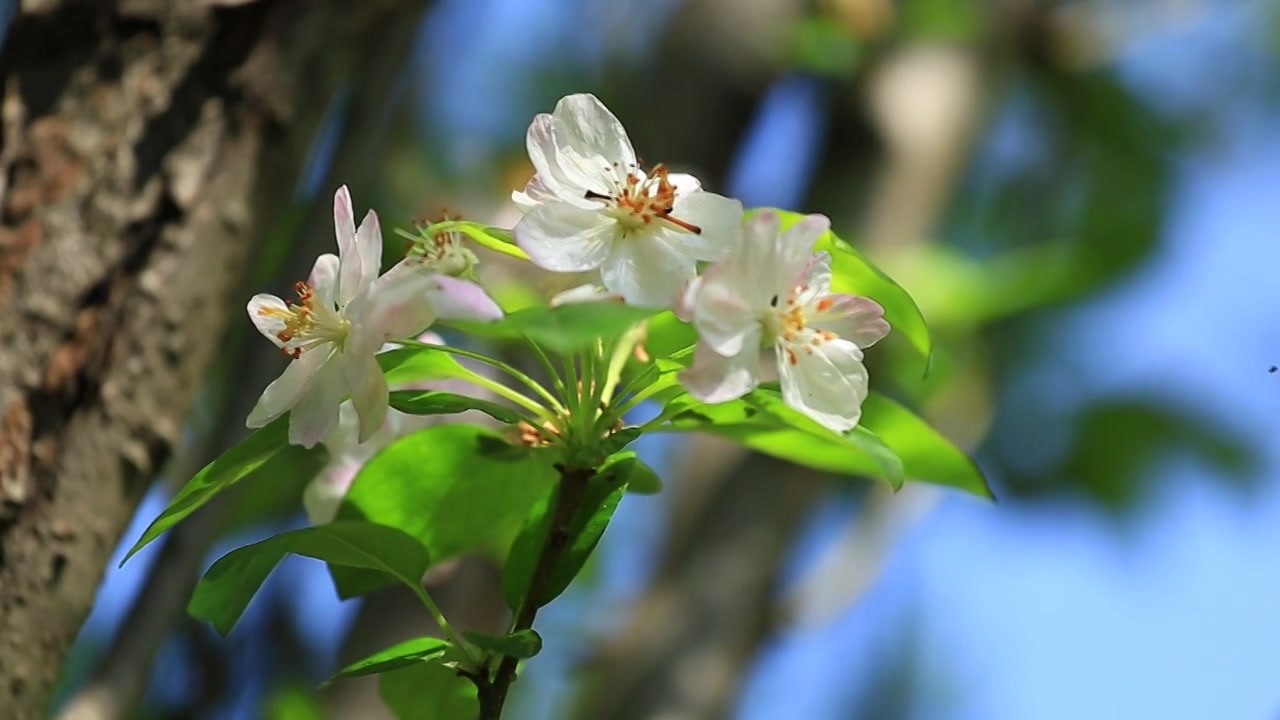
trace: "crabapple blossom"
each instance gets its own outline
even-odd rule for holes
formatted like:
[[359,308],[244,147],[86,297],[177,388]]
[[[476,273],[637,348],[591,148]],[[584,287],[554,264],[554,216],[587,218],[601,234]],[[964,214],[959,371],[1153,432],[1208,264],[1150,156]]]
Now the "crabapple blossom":
[[358,441],[368,440],[384,423],[388,407],[388,386],[374,355],[389,340],[414,336],[438,317],[492,319],[502,313],[481,288],[464,280],[426,272],[404,272],[378,277],[383,242],[376,212],[370,211],[356,228],[350,195],[345,185],[334,194],[334,216],[339,255],[327,254],[318,257],[308,280],[294,285],[298,298],[290,302],[269,294],[255,295],[248,304],[248,314],[258,330],[292,359],[281,376],[267,387],[246,420],[247,427],[258,428],[289,412],[289,443],[311,448],[331,432],[339,420],[339,406],[349,393],[358,422]]
[[763,210],[745,223],[742,243],[722,262],[714,265],[688,286],[677,310],[694,324],[700,335],[693,366],[679,376],[689,393],[706,402],[722,402],[743,396],[759,384],[759,349],[774,347],[784,401],[834,431],[843,432],[856,427],[869,386],[862,350],[886,336],[890,330],[881,306],[868,298],[832,293],[830,257],[826,252],[811,254],[815,240],[830,227],[827,218],[812,214],[782,233],[777,214]]
[[705,191],[694,176],[669,172],[662,164],[642,171],[626,132],[615,116],[592,94],[573,94],[560,100],[553,113],[536,115],[527,133],[528,152],[536,172],[523,192],[513,193],[513,201],[526,213],[513,230],[515,240],[537,266],[556,272],[580,272],[598,269],[605,289],[621,295],[630,304],[645,306],[670,306],[685,283],[696,276],[696,261],[721,259],[738,238],[743,211],[741,202]]

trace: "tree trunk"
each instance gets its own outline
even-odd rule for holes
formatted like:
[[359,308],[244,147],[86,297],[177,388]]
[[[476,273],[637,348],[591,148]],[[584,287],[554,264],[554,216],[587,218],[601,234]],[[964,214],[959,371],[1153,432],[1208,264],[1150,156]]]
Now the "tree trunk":
[[397,3],[287,0],[26,0],[7,37],[0,59],[3,93],[0,140],[0,716],[17,719],[43,717],[63,658],[90,607],[104,567],[146,486],[181,441],[182,426],[232,313],[239,309],[256,228],[264,225],[274,201],[284,202],[305,149],[308,121],[293,109],[292,98],[301,106],[320,78],[335,76],[360,39],[366,42]]

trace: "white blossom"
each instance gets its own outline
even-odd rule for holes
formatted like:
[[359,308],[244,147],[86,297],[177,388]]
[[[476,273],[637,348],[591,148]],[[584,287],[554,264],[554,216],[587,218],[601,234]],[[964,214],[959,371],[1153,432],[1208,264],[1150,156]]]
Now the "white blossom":
[[868,377],[861,352],[887,335],[890,329],[880,305],[867,298],[830,292],[831,262],[827,252],[811,254],[815,240],[830,227],[828,219],[814,214],[807,217],[782,234],[777,214],[763,210],[745,224],[742,243],[722,262],[712,266],[686,289],[678,310],[693,322],[700,335],[693,366],[680,375],[681,382],[692,395],[706,402],[722,402],[743,396],[758,385],[760,348],[774,347],[784,401],[836,432],[844,432],[857,425],[868,390]]
[[722,258],[738,238],[743,211],[741,202],[702,190],[700,182],[691,175],[671,173],[661,164],[646,172],[640,167],[627,134],[615,116],[592,94],[576,94],[561,99],[553,113],[536,116],[527,133],[527,148],[536,173],[523,192],[513,193],[513,200],[526,213],[513,230],[514,238],[536,265],[555,272],[582,272],[598,269],[605,289],[622,295],[628,303],[643,306],[669,306],[683,286],[696,275],[696,262]]
[[311,448],[329,434],[338,423],[340,403],[349,394],[358,420],[358,440],[365,441],[384,424],[388,406],[388,384],[374,356],[387,340],[416,336],[438,316],[491,319],[500,311],[478,286],[455,278],[423,272],[403,272],[378,278],[383,241],[376,212],[370,211],[356,229],[350,195],[345,185],[335,193],[334,216],[339,255],[323,254],[316,261],[308,281],[295,284],[296,300],[288,302],[270,294],[258,294],[248,304],[248,314],[260,332],[284,351],[292,360],[280,377],[266,388],[245,422],[249,428],[258,428],[289,412],[289,443]]

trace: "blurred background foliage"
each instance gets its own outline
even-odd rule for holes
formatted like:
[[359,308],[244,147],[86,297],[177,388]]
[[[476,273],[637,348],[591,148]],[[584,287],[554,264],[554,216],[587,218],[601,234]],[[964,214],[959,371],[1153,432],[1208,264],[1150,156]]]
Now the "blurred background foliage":
[[[704,438],[641,442],[667,488],[657,497],[628,496],[587,573],[539,619],[548,645],[519,681],[512,718],[854,718],[1259,717],[1280,712],[1280,685],[1234,663],[1276,667],[1279,627],[1258,608],[1223,618],[1241,582],[1274,609],[1280,574],[1240,560],[1239,543],[1264,550],[1280,518],[1266,421],[1280,390],[1265,370],[1280,358],[1274,315],[1280,173],[1280,5],[1248,1],[859,0],[442,0],[405,4],[394,35],[368,38],[367,53],[335,62],[339,91],[314,97],[316,124],[291,199],[262,230],[256,289],[284,288],[331,239],[325,213],[332,188],[349,183],[358,206],[377,208],[386,229],[447,213],[507,227],[519,217],[508,196],[531,175],[522,140],[529,119],[568,92],[593,91],[621,117],[643,159],[697,174],[709,188],[760,204],[820,213],[913,293],[933,329],[936,355],[926,378],[907,343],[888,341],[870,356],[875,384],[916,407],[979,459],[1000,498],[996,506],[929,488],[885,489],[799,471]],[[146,676],[153,655],[119,640],[149,616],[158,652],[138,718],[382,718],[375,680],[314,688],[343,661],[428,628],[395,590],[339,605],[319,563],[286,561],[226,641],[184,618],[182,582],[221,551],[301,522],[296,498],[323,456],[299,451],[264,469],[218,509],[110,576],[65,672],[64,699],[108,666]],[[241,417],[281,362],[240,325],[190,425],[191,451],[172,466],[138,514],[149,520],[169,490],[240,433]],[[502,616],[496,569],[469,558],[439,573],[432,590],[464,626],[486,627]],[[483,252],[482,278],[505,300],[532,299],[571,285]],[[1192,594],[1185,584],[1132,581],[1160,568],[1221,593]],[[1208,635],[1181,628],[1215,615]],[[1200,656],[1171,671],[1161,656]],[[387,262],[404,250],[388,229]],[[1236,198],[1212,200],[1219,182]]]

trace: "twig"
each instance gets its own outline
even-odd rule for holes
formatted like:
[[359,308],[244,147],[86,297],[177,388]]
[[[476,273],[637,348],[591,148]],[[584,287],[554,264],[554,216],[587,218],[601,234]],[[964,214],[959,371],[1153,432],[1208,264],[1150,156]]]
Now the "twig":
[[[560,479],[553,502],[553,517],[550,529],[539,556],[527,590],[512,625],[511,633],[531,629],[555,570],[562,560],[571,540],[570,526],[581,505],[590,481],[596,475],[593,469],[569,468],[559,465]],[[504,655],[492,679],[485,677],[471,677],[477,686],[481,720],[499,720],[511,685],[515,681],[518,658]]]

